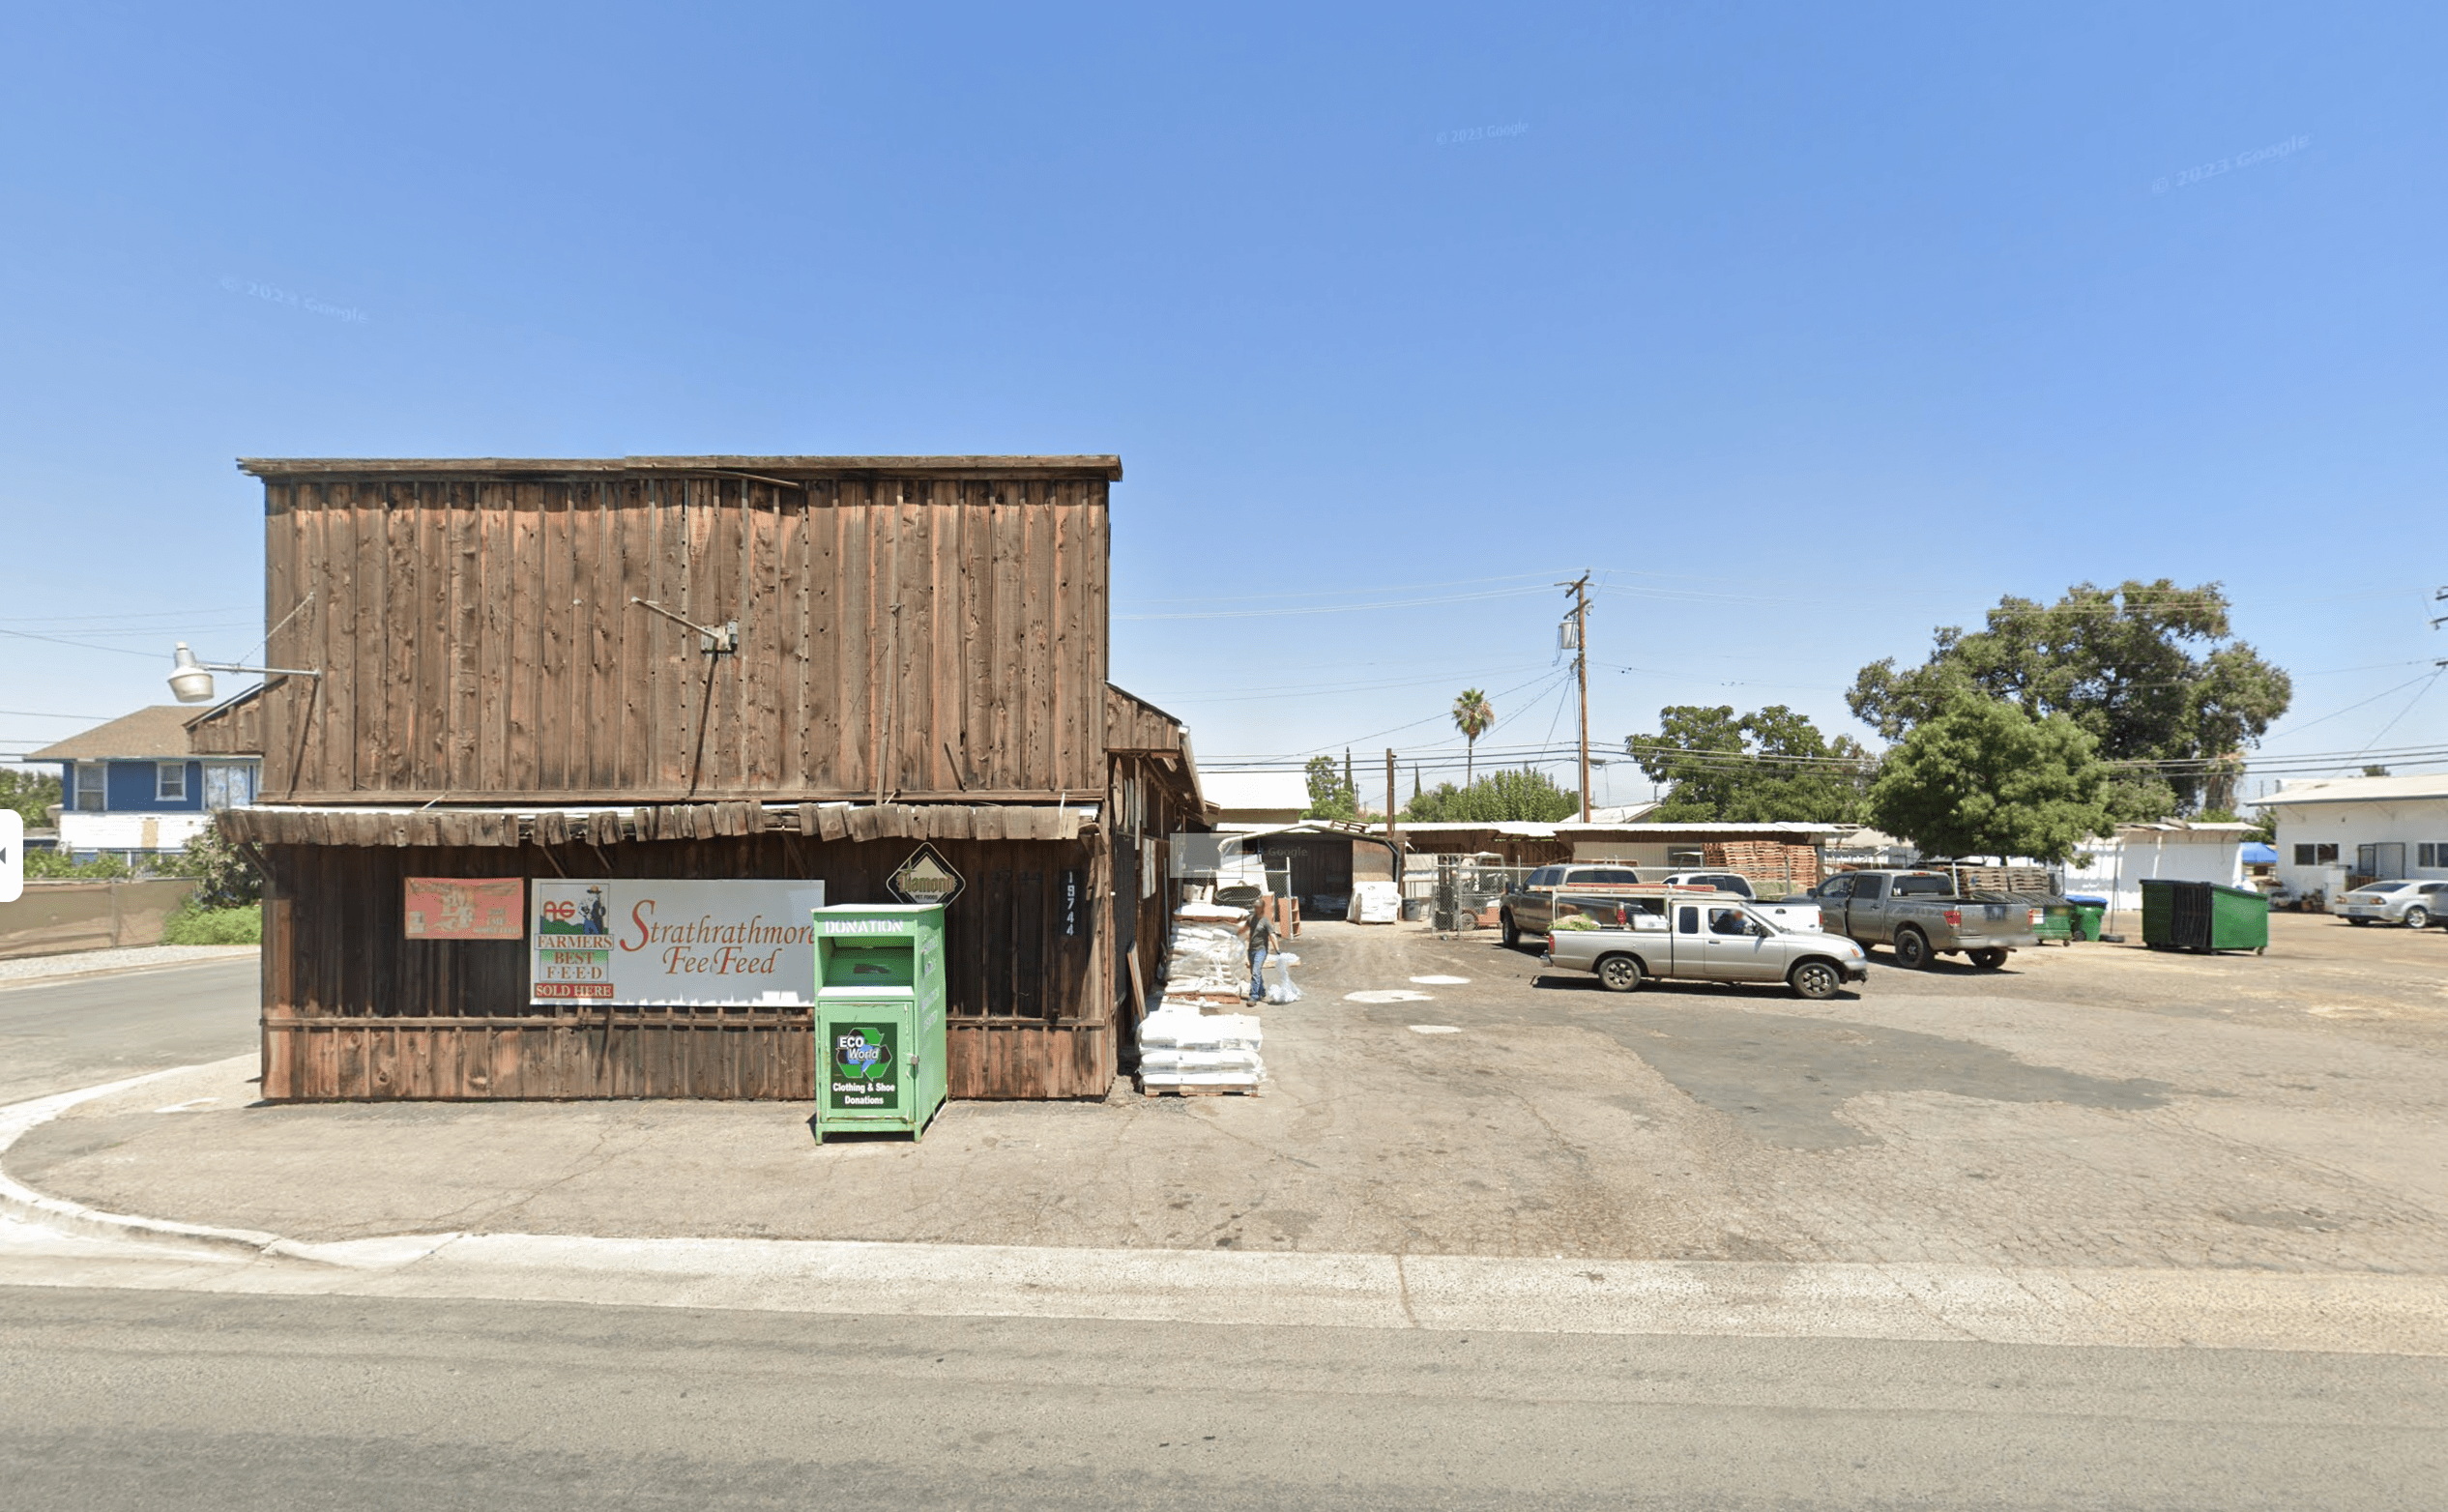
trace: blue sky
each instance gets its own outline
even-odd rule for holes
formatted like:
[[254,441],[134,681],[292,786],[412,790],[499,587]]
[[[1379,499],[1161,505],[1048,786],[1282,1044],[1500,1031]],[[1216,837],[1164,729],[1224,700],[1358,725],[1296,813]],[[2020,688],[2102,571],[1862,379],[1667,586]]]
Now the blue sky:
[[[1355,747],[1358,766],[1457,744],[1441,712],[1466,683],[1500,694],[1498,746],[1568,738],[1555,665],[1556,579],[1594,571],[1592,738],[1613,748],[1673,703],[1789,704],[1856,734],[1840,695],[1865,661],[1925,654],[1931,627],[2087,579],[2226,583],[2241,635],[2299,676],[2273,754],[2448,744],[2431,593],[2448,582],[2441,233],[2448,217],[2448,12],[2435,7],[2071,6],[657,8],[419,5],[359,8],[15,7],[0,15],[0,493],[12,569],[0,625],[118,651],[0,637],[0,752],[163,697],[169,640],[234,658],[260,637],[260,493],[234,456],[1116,451],[1114,677],[1185,717],[1209,757]],[[1647,791],[1619,766],[1602,797]]]

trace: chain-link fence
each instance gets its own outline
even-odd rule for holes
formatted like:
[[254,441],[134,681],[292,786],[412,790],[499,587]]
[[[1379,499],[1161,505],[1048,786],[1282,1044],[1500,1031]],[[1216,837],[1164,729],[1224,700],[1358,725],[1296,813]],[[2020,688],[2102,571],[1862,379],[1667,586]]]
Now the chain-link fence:
[[1406,874],[1406,891],[1410,891],[1414,877],[1423,885],[1430,903],[1429,916],[1434,928],[1442,932],[1460,932],[1482,927],[1495,928],[1498,924],[1498,902],[1505,892],[1537,868],[1485,864],[1467,857],[1438,856],[1432,872],[1424,867]]

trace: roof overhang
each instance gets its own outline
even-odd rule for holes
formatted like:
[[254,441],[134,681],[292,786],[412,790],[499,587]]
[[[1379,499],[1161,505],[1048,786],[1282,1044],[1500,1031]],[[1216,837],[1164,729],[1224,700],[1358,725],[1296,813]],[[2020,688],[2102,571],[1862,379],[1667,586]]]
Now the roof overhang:
[[241,470],[265,480],[322,478],[404,478],[436,479],[734,476],[789,483],[846,475],[951,476],[970,478],[1096,478],[1120,482],[1123,472],[1118,454],[1071,455],[866,455],[845,456],[772,455],[643,456],[587,459],[461,458],[238,458]]

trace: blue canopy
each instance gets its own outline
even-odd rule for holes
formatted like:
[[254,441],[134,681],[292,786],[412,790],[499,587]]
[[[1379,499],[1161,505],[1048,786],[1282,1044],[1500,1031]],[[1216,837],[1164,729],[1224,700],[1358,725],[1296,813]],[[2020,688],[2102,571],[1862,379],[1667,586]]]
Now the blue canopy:
[[2278,864],[2280,858],[2276,850],[2270,845],[2259,842],[2246,842],[2241,849],[2241,860],[2248,864]]

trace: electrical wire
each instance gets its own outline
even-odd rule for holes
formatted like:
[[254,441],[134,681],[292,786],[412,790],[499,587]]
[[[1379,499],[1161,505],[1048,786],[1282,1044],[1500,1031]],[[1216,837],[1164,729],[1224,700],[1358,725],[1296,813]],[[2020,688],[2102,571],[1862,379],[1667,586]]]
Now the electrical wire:
[[1553,573],[1512,574],[1471,579],[1360,589],[1346,586],[1313,591],[1289,591],[1255,595],[1176,598],[1141,598],[1126,601],[1135,604],[1255,602],[1270,599],[1327,596],[1331,595],[1399,593],[1501,582],[1516,582],[1530,578],[1547,578]]
[[129,655],[159,662],[164,659],[160,652],[138,652],[128,648],[100,645],[18,630],[0,626],[0,635],[4,635],[82,649]]
[[1333,605],[1301,606],[1261,609],[1181,613],[1114,615],[1113,620],[1133,622],[1230,620],[1350,613],[1490,600],[1546,593],[1545,587],[1527,587],[1419,598]]

